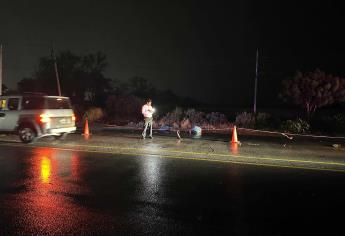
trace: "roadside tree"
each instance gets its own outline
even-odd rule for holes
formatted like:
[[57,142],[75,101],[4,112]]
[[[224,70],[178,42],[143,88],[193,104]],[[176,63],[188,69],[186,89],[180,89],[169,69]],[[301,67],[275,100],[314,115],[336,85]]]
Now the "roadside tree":
[[341,103],[345,101],[345,79],[328,74],[318,69],[313,72],[302,73],[298,71],[294,77],[290,79],[283,81],[283,92],[279,95],[284,101],[291,100],[297,105],[304,109],[309,119],[315,112],[319,108],[337,103]]
[[[62,94],[71,97],[74,104],[84,104],[85,100],[91,105],[96,106],[105,106],[106,96],[112,88],[111,79],[106,78],[103,74],[107,66],[106,56],[99,52],[95,54],[77,55],[69,51],[61,51],[56,57],[57,64],[61,87]],[[38,62],[38,66],[32,77],[22,79],[18,84],[18,92],[42,92],[51,95],[57,94],[56,80],[54,68],[54,59],[50,57],[41,57]]]

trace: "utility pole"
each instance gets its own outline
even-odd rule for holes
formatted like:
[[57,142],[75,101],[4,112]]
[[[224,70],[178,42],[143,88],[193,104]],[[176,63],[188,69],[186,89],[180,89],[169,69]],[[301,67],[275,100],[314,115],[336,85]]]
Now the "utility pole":
[[52,50],[51,52],[54,63],[54,66],[56,78],[57,83],[58,95],[61,96],[61,91],[60,84],[59,75],[58,71],[56,58],[54,50],[54,45],[52,46]]
[[2,48],[3,50],[2,45],[1,43],[0,45],[0,97],[2,94],[2,86],[3,78],[2,73],[3,75],[2,70],[2,58],[3,54],[2,56],[3,53]]
[[256,68],[255,79],[254,94],[254,105],[253,110],[254,114],[256,114],[257,108],[257,91],[258,75],[258,64],[259,52],[257,48],[256,55]]

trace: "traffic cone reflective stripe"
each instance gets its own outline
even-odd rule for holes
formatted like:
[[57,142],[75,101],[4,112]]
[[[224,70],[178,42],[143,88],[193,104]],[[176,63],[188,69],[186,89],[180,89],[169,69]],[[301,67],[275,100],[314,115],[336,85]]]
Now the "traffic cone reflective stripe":
[[237,136],[236,126],[233,127],[232,138],[232,143],[239,143]]

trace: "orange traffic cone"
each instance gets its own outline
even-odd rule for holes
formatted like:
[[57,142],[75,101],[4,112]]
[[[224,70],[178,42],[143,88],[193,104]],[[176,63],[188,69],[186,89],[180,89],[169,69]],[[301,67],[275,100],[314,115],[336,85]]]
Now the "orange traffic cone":
[[236,155],[237,153],[238,155],[238,145],[240,144],[236,143],[231,143],[231,148],[230,146],[231,152],[231,153]]
[[232,138],[232,143],[239,143],[237,136],[236,126],[233,127]]
[[89,137],[90,134],[89,129],[88,120],[86,116],[85,122],[84,131],[83,135],[86,137]]

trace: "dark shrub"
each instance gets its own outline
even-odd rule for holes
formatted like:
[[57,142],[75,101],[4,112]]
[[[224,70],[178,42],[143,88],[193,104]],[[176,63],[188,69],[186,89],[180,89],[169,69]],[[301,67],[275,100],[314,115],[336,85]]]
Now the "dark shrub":
[[241,127],[246,128],[254,128],[255,126],[255,117],[253,113],[247,112],[242,112],[236,116],[235,124]]
[[126,121],[124,120],[133,121],[138,121],[142,119],[141,108],[143,104],[142,100],[132,95],[113,95],[109,96],[106,102],[106,109],[109,121]]
[[87,120],[91,122],[100,121],[105,116],[104,112],[101,108],[97,107],[92,107],[90,108],[85,112],[84,117],[86,117],[89,119]]
[[281,129],[283,132],[296,133],[301,134],[299,133],[304,133],[310,130],[310,126],[308,122],[303,120],[299,118],[298,118],[294,120],[290,120],[284,121],[281,125]]

